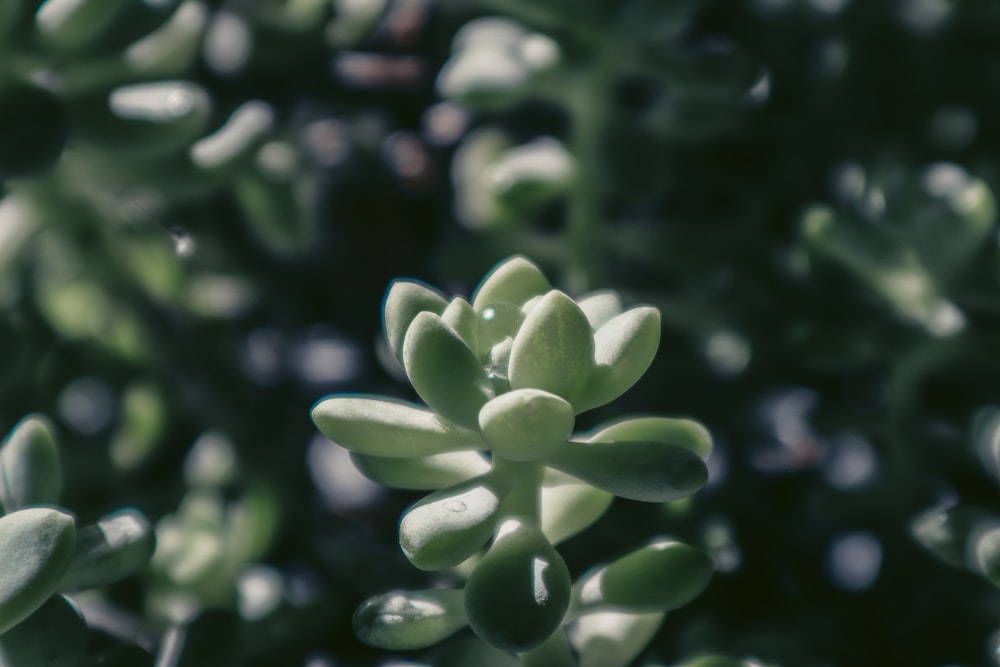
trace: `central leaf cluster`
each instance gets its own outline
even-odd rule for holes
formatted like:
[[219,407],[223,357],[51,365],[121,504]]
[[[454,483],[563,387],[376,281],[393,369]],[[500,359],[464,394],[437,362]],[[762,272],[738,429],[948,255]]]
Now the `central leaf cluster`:
[[[402,608],[398,592],[370,600],[356,614],[356,628],[365,641],[392,648],[413,648],[433,643],[468,623],[483,640],[504,650],[529,651],[553,635],[565,621],[574,593],[568,570],[554,545],[597,521],[615,496],[661,503],[693,494],[706,480],[710,437],[700,425],[689,420],[654,417],[626,419],[600,426],[591,433],[574,434],[575,415],[613,400],[634,384],[649,367],[660,339],[659,311],[646,305],[623,310],[618,294],[606,290],[576,300],[551,286],[538,267],[523,257],[513,257],[493,268],[468,300],[447,297],[419,282],[400,279],[389,287],[382,308],[387,342],[426,407],[375,396],[345,395],[326,397],[313,408],[313,420],[324,434],[349,450],[362,472],[388,486],[435,491],[411,507],[399,522],[400,545],[411,563],[424,570],[442,570],[475,558],[462,597],[425,591],[410,595]],[[668,590],[661,609],[684,603],[705,585],[712,569],[703,555],[683,544],[676,547],[692,551],[691,566],[668,568],[696,581],[680,598]],[[416,610],[404,629],[397,629],[400,608]],[[601,595],[590,592],[583,609],[601,609]],[[638,613],[649,613],[650,603],[636,601]],[[627,598],[614,603],[618,610],[630,608]]]

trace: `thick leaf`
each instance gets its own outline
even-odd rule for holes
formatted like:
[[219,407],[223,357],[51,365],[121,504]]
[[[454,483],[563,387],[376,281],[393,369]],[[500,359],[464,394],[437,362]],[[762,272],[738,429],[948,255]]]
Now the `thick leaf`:
[[463,592],[459,590],[432,589],[420,591],[386,593],[365,601],[354,614],[353,627],[359,639],[369,645],[386,650],[408,650],[424,648],[440,641],[466,625],[465,613],[463,607]]
[[422,457],[446,452],[473,449],[486,449],[478,432],[442,421],[435,413],[412,404],[380,398],[361,396],[334,396],[321,401],[312,409],[312,419],[321,432],[339,445],[361,454],[393,458]]
[[23,621],[0,637],[0,664],[4,667],[79,667],[87,650],[88,630],[83,618],[73,604],[62,595],[54,595]]
[[1000,524],[977,534],[974,546],[976,563],[982,573],[995,584],[1000,585]]
[[479,316],[469,303],[461,297],[455,297],[441,314],[442,321],[453,329],[463,340],[470,349],[475,351],[479,348],[477,341],[479,326]]
[[602,610],[585,614],[576,621],[572,634],[573,642],[580,655],[580,667],[625,667],[643,650],[658,630],[664,618],[664,612],[651,612],[638,614],[611,610]]
[[596,331],[613,318],[622,313],[623,307],[620,295],[616,291],[610,290],[600,290],[586,294],[576,301],[586,316],[592,328]]
[[0,617],[0,636],[29,616],[45,602],[56,589],[72,557],[75,541],[75,526],[73,517],[57,510],[46,508],[27,508],[0,517]]
[[510,356],[509,375],[511,387],[515,389],[536,388],[556,394],[572,403],[588,381],[594,366],[594,337],[586,317],[573,300],[562,292],[553,289],[541,298],[528,313],[515,338]]
[[612,494],[580,481],[555,469],[547,468],[541,490],[540,521],[542,531],[552,544],[558,544],[584,530],[598,520],[610,506],[614,498]]
[[460,451],[435,454],[417,458],[394,458],[373,456],[351,452],[351,458],[357,468],[368,478],[384,486],[401,489],[420,490],[434,490],[452,486],[477,476],[482,475],[489,471],[491,465],[484,456],[475,451]]
[[586,388],[576,406],[578,411],[600,406],[618,397],[639,380],[649,367],[655,356],[660,341],[660,315],[657,309],[650,307],[639,307],[630,309],[606,322],[594,335],[594,355],[595,367],[587,382]]
[[55,505],[58,501],[62,486],[62,472],[58,448],[52,435],[51,428],[46,420],[37,416],[29,416],[16,425],[0,449],[0,501],[8,512],[34,505]]
[[148,563],[155,549],[155,534],[145,515],[134,509],[123,509],[102,517],[96,524],[83,527],[77,531],[76,546],[73,557],[58,588],[64,591],[101,587],[119,580],[138,571]]
[[433,571],[458,565],[479,551],[492,535],[498,519],[498,512],[509,488],[487,477],[470,480],[430,495],[417,503],[404,514],[400,522],[399,541],[404,554],[417,568]]
[[816,207],[806,213],[803,226],[806,241],[814,251],[837,262],[882,298],[902,317],[924,327],[931,335],[944,337],[955,334],[964,328],[965,318],[961,311],[942,295],[937,281],[929,273],[912,248],[891,235],[882,227],[864,224],[853,220],[837,219],[828,209]]
[[621,441],[617,442],[569,442],[558,448],[548,459],[549,465],[602,489],[624,498],[649,502],[667,502],[688,496],[700,488],[707,480],[708,475],[705,463],[697,454],[679,445],[642,441]]
[[633,441],[648,441],[666,443],[683,447],[693,452],[703,459],[707,459],[712,449],[711,434],[699,423],[690,419],[657,417],[632,417],[609,423],[600,425],[585,439],[598,442]]
[[541,271],[534,263],[522,256],[512,256],[495,266],[480,283],[473,294],[472,304],[475,310],[481,313],[483,309],[491,304],[506,303],[521,306],[531,298],[548,292],[552,287]]
[[212,98],[204,88],[187,80],[145,82],[120,86],[107,95],[102,92],[74,99],[70,111],[75,122],[74,130],[81,144],[112,153],[121,159],[136,158],[154,159],[187,146],[202,136],[211,118]]
[[482,366],[477,357],[459,335],[437,315],[423,311],[411,323],[404,340],[403,351],[403,362],[408,376],[418,395],[438,414],[462,426],[474,429],[478,428],[478,415],[481,408],[492,396],[492,387]]
[[573,407],[566,401],[557,395],[536,389],[516,389],[491,399],[479,412],[479,423],[484,440],[491,446],[494,455],[516,461],[529,461],[543,458],[560,445],[566,442],[572,433],[574,422]]
[[537,528],[510,518],[501,525],[494,543],[470,575],[465,588],[465,606],[469,624],[481,639],[500,649],[522,652],[539,645],[554,633],[563,621],[569,602],[571,587],[569,572],[562,558]]
[[689,603],[706,588],[712,577],[714,570],[713,561],[701,550],[672,540],[662,539],[634,551],[590,574],[578,584],[580,605],[584,609],[613,609],[635,613],[660,612],[672,610]]
[[402,361],[403,343],[407,330],[415,317],[422,312],[443,313],[449,303],[443,295],[422,283],[409,280],[396,280],[390,284],[383,301],[382,314],[384,331],[391,351]]
[[967,563],[966,551],[969,538],[984,526],[990,525],[996,519],[979,507],[958,506],[954,507],[931,509],[918,516],[911,525],[912,534],[923,546],[940,559],[956,567],[965,567]]
[[90,46],[112,23],[120,11],[129,4],[128,0],[46,0],[39,8],[35,16],[36,31],[45,47],[57,51],[73,51]]
[[994,406],[979,409],[974,416],[972,427],[972,441],[983,465],[994,478],[1000,478],[1000,408]]

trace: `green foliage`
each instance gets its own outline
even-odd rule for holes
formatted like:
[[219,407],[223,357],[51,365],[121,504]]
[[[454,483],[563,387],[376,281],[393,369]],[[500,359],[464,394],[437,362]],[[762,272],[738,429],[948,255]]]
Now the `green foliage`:
[[[371,397],[330,396],[313,407],[313,421],[327,437],[372,462],[419,458],[412,468],[395,466],[388,475],[362,465],[375,480],[418,489],[427,487],[428,457],[481,449],[489,452],[489,471],[436,490],[408,509],[399,523],[399,540],[404,554],[417,568],[434,571],[454,568],[474,557],[462,592],[465,614],[460,623],[449,605],[393,592],[368,600],[355,615],[355,628],[363,640],[385,649],[424,647],[444,638],[467,623],[482,640],[499,649],[524,654],[561,646],[562,661],[569,659],[569,644],[552,638],[570,617],[571,578],[564,560],[552,544],[584,529],[605,513],[612,494],[641,501],[665,502],[689,496],[705,483],[710,442],[704,429],[690,420],[645,417],[600,427],[592,436],[573,436],[577,407],[572,403],[587,387],[593,396],[616,396],[633,384],[649,364],[659,341],[657,312],[649,306],[588,316],[575,300],[550,287],[538,267],[523,257],[512,257],[493,268],[473,292],[472,304],[456,299],[438,315],[443,299],[416,283],[393,282],[384,301],[385,332],[398,340],[402,322],[407,321],[401,357],[408,377],[431,410]],[[692,547],[670,542],[629,555],[609,566],[601,576],[606,588],[598,596],[599,602],[641,613],[671,609],[689,601],[706,585],[712,571],[711,561]],[[547,487],[576,486],[575,492],[546,493]],[[646,586],[667,597],[643,596],[638,589]],[[571,478],[551,477],[550,469],[570,474]],[[399,617],[397,629],[389,627],[388,617]],[[647,334],[647,321],[658,327],[654,335]],[[610,310],[621,310],[615,298]]]
[[[0,446],[0,526],[9,526],[0,580],[12,586],[0,664],[81,667],[195,665],[362,667],[410,662],[431,667],[655,667],[902,664],[918,667],[997,665],[1000,387],[997,224],[996,42],[1000,13],[993,2],[930,0],[254,0],[2,0],[0,19],[0,415],[10,434]],[[536,604],[529,554],[537,557],[550,604]],[[509,592],[509,605],[465,605],[468,584],[487,602]],[[371,309],[384,293],[382,332]]]
[[21,420],[0,446],[0,469],[3,473],[3,507],[7,513],[0,515],[0,559],[4,564],[0,579],[0,663],[11,666],[76,667],[82,664],[88,641],[88,628],[76,606],[60,593],[102,587],[134,574],[146,566],[155,549],[155,538],[149,522],[137,509],[123,509],[92,524],[80,524],[75,516],[57,507],[63,482],[60,454],[47,419],[32,415]]

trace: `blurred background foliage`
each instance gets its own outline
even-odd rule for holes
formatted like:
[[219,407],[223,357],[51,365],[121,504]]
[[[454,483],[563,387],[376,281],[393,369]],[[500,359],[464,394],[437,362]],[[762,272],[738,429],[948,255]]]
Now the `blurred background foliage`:
[[396,517],[415,497],[367,484],[340,448],[316,435],[307,415],[313,402],[335,390],[410,396],[380,339],[379,302],[389,279],[410,275],[464,294],[493,263],[514,252],[532,256],[563,290],[613,288],[663,311],[664,339],[653,368],[625,399],[581,418],[581,426],[627,411],[693,416],[709,426],[717,442],[709,487],[689,501],[659,507],[619,501],[599,525],[562,547],[571,572],[631,550],[652,535],[671,534],[711,551],[719,573],[703,597],[670,616],[635,665],[998,665],[1000,614],[1000,463],[1000,271],[994,194],[1000,177],[999,5],[984,0],[7,0],[0,5],[0,424],[6,430],[31,411],[51,415],[63,444],[67,505],[88,521],[124,504],[136,505],[157,525],[158,549],[148,572],[110,587],[83,608],[94,631],[91,652],[140,663],[178,633],[212,647],[205,665],[487,664],[469,633],[428,654],[386,656],[357,642],[349,626],[354,606],[376,591],[434,583],[406,563],[396,544]]

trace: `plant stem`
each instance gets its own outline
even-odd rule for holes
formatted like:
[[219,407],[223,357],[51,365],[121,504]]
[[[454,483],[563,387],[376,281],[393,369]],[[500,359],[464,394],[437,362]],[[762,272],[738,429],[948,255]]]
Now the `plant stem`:
[[540,526],[540,489],[541,479],[544,472],[544,467],[538,463],[528,462],[516,462],[494,456],[493,467],[494,473],[514,484],[513,488],[504,501],[503,513],[506,518],[521,519],[534,526]]

